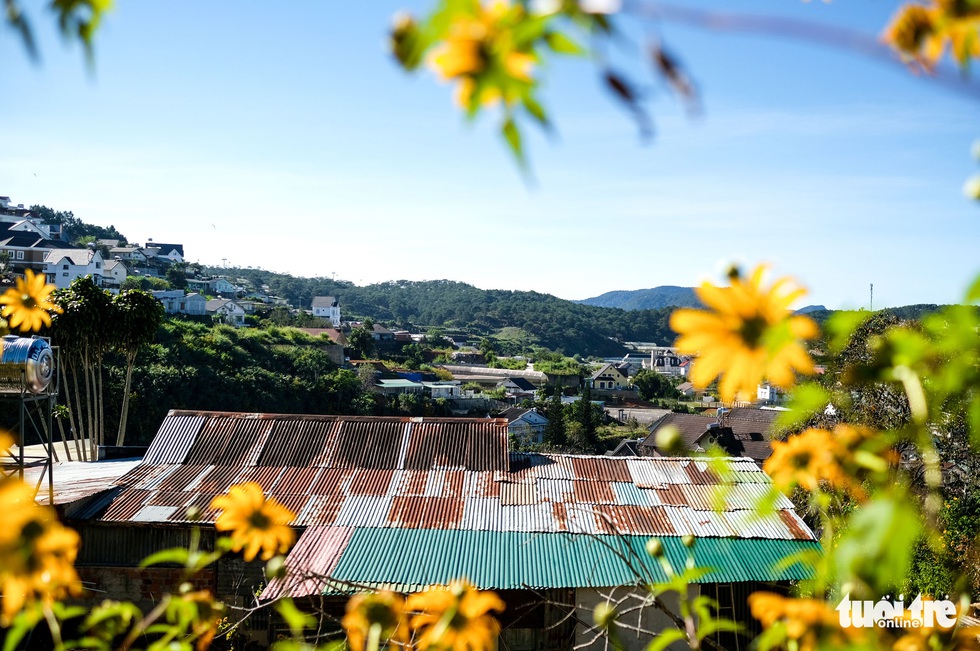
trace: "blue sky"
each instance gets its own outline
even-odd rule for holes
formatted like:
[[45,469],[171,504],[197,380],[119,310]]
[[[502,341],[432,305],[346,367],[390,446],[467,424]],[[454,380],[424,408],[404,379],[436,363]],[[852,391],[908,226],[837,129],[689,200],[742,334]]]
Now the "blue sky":
[[[385,2],[215,3],[118,1],[97,40],[95,72],[89,75],[78,47],[64,47],[47,15],[34,15],[44,60],[33,66],[10,31],[0,32],[5,97],[0,106],[0,193],[17,202],[71,210],[84,221],[115,226],[135,241],[183,242],[190,260],[252,266],[300,275],[334,275],[360,284],[397,279],[453,279],[488,288],[536,290],[575,300],[617,289],[697,284],[731,261],[772,263],[775,274],[797,276],[811,291],[802,302],[838,307],[867,307],[869,283],[875,285],[875,306],[956,301],[979,269],[980,207],[963,198],[961,186],[979,167],[969,154],[980,115],[980,103],[902,70],[832,49],[775,37],[719,34],[668,23],[629,27],[632,44],[656,34],[682,59],[702,90],[703,116],[692,120],[652,76],[646,75],[628,46],[613,59],[647,84],[658,136],[644,146],[628,116],[602,92],[594,65],[585,59],[548,65],[544,99],[559,129],[556,139],[532,134],[527,143],[537,183],[526,184],[495,136],[496,115],[467,125],[451,104],[451,91],[427,73],[409,77],[394,66],[383,48],[390,17],[405,5]],[[762,0],[738,3],[738,9],[847,26],[876,35],[896,8],[896,2],[853,0],[832,3]],[[685,5],[731,10],[735,3],[685,0]]]

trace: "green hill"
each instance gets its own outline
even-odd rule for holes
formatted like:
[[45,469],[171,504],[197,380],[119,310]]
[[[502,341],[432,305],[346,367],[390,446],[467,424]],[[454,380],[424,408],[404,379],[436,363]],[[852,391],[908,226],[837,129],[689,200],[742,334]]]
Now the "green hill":
[[701,303],[695,293],[693,288],[673,286],[661,286],[653,288],[636,290],[620,290],[607,292],[599,296],[576,301],[577,303],[600,307],[617,308],[627,310],[660,309],[675,307],[701,307]]

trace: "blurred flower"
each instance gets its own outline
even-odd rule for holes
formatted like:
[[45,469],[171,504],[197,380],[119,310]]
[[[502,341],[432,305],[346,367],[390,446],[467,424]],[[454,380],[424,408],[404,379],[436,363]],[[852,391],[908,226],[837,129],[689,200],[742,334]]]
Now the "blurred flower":
[[481,591],[464,581],[458,581],[448,586],[433,586],[423,592],[410,595],[406,602],[406,608],[416,613],[411,620],[411,628],[417,633],[416,642],[421,650],[435,647],[448,648],[454,651],[480,651],[496,649],[496,638],[500,631],[500,625],[489,611],[502,612],[506,606],[494,592]]
[[775,593],[759,591],[750,595],[748,601],[752,616],[761,622],[764,628],[769,629],[777,625],[784,626],[786,638],[795,641],[794,646],[802,651],[815,648],[822,632],[826,629],[833,629],[835,634],[840,633],[838,613],[823,600],[785,597]]
[[0,304],[4,305],[0,314],[8,319],[11,328],[18,328],[22,331],[39,331],[43,325],[50,326],[51,322],[50,312],[61,313],[61,308],[50,300],[50,293],[55,290],[55,286],[46,283],[44,274],[35,275],[33,271],[28,268],[25,272],[25,278],[16,278],[16,288],[9,288],[4,295],[0,296]]
[[[174,602],[174,612],[168,612],[168,618],[173,623],[189,622],[190,630],[195,639],[194,646],[197,651],[204,651],[210,648],[211,643],[216,635],[224,613],[224,604],[215,600],[210,590],[189,591],[181,594],[179,600]],[[190,617],[181,617],[183,613],[187,613]]]
[[883,35],[882,40],[904,56],[930,67],[939,61],[948,45],[953,56],[961,66],[966,66],[971,58],[980,57],[980,5],[970,0],[934,0],[926,4],[907,4],[900,8]]
[[680,335],[675,344],[682,354],[696,354],[697,358],[690,373],[692,384],[703,389],[721,374],[719,391],[724,402],[754,398],[758,384],[765,378],[780,388],[790,388],[795,382],[795,373],[813,373],[813,364],[800,340],[814,338],[818,333],[815,323],[807,317],[791,315],[787,307],[806,292],[795,287],[789,278],[778,279],[770,288],[763,288],[762,282],[766,267],[758,266],[747,281],[743,281],[737,272],[732,272],[731,287],[721,288],[705,283],[696,290],[700,300],[712,310],[678,309],[671,315],[670,325]]
[[247,562],[253,560],[261,549],[263,560],[268,560],[278,553],[285,553],[295,540],[295,533],[288,525],[296,516],[273,498],[266,499],[260,485],[254,482],[249,482],[231,487],[226,495],[217,496],[211,501],[210,508],[223,510],[214,525],[218,531],[231,531],[232,551],[244,550],[244,557]]
[[878,444],[870,427],[841,424],[834,427],[833,433],[825,429],[811,428],[784,440],[772,442],[773,452],[762,468],[769,474],[777,488],[788,495],[797,484],[811,492],[819,490],[821,482],[825,482],[835,489],[846,491],[856,500],[863,501],[868,497],[859,480],[866,475],[867,470],[876,466],[887,469],[889,462],[896,461],[887,449],[883,457],[869,449],[865,449],[865,443]]
[[405,600],[399,595],[390,591],[382,591],[374,593],[357,594],[348,601],[345,614],[341,622],[346,632],[349,647],[353,651],[363,651],[372,625],[379,625],[379,642],[383,645],[386,641],[401,646],[408,646],[408,624],[406,620]]
[[427,59],[428,64],[444,81],[456,81],[455,100],[462,108],[472,109],[480,105],[494,104],[502,100],[508,103],[516,101],[521,91],[533,84],[533,71],[538,59],[534,51],[534,40],[521,36],[521,31],[515,29],[528,17],[524,8],[521,4],[512,5],[508,0],[496,0],[485,3],[475,2],[468,8],[457,12],[439,44],[433,48]]
[[0,530],[0,592],[3,596],[0,614],[0,625],[7,625],[22,608],[38,601],[49,604],[55,600],[81,593],[81,585],[74,566],[80,539],[76,532],[61,525],[53,509],[36,505],[32,489],[17,479],[0,480],[0,510],[4,515],[4,523]]

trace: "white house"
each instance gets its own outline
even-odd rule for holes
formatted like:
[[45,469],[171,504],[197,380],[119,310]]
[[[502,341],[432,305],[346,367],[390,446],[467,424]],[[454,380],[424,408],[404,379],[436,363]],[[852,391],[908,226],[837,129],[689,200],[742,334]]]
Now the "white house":
[[148,239],[147,247],[151,247],[157,250],[156,257],[164,259],[172,263],[176,263],[185,262],[183,244],[171,244],[156,242]]
[[124,262],[114,259],[112,260],[104,261],[103,266],[104,287],[110,290],[114,289],[118,290],[123,282],[128,277],[128,270]]
[[312,302],[312,307],[313,315],[319,317],[329,320],[333,326],[340,326],[340,310],[338,300],[332,296],[314,296]]
[[425,392],[429,394],[433,399],[453,399],[461,397],[461,393],[460,382],[456,380],[450,381],[422,382]]
[[500,417],[508,419],[508,434],[515,437],[523,444],[542,443],[544,439],[544,433],[549,421],[534,408],[528,409],[513,407],[503,412]]
[[216,319],[237,327],[244,327],[245,310],[234,301],[227,299],[213,299],[206,302],[206,312],[211,315]]
[[46,253],[44,260],[44,272],[47,278],[47,282],[54,285],[59,289],[66,288],[78,277],[90,275],[97,286],[102,286],[103,274],[103,259],[101,254],[98,250],[86,249],[55,249]]
[[223,277],[221,277],[203,280],[199,279],[187,279],[188,287],[200,292],[210,294],[235,294],[236,288],[230,281]]
[[171,290],[153,291],[152,293],[164,306],[166,314],[180,314],[197,315],[202,316],[207,314],[207,307],[208,301],[204,296],[198,293],[185,294],[183,290]]

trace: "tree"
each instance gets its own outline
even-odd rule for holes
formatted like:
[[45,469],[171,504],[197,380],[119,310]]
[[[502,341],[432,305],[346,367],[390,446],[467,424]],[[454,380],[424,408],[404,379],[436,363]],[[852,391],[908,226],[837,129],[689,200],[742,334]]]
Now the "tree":
[[632,383],[638,390],[641,398],[648,400],[679,397],[676,388],[667,376],[648,369],[642,369],[633,378]]
[[90,276],[76,278],[68,288],[55,292],[53,297],[63,311],[53,319],[51,331],[52,340],[62,351],[62,369],[72,429],[83,439],[88,439],[91,458],[95,458],[96,447],[104,444],[103,358],[112,343],[110,330],[105,325],[111,323],[112,313],[111,297],[106,290],[96,287]]
[[154,291],[172,289],[171,284],[165,279],[148,276],[141,276],[129,275],[121,284],[121,290],[125,291],[128,290]]
[[182,262],[174,262],[166,269],[165,277],[168,283],[175,289],[186,289],[187,285],[187,264]]
[[164,306],[150,294],[137,290],[128,290],[120,293],[112,299],[112,320],[115,344],[126,360],[126,370],[119,426],[116,442],[117,446],[124,446],[129,408],[133,369],[139,352],[144,346],[153,342],[158,329],[164,318]]
[[353,329],[348,337],[348,347],[353,358],[364,359],[370,359],[374,357],[375,348],[373,336],[370,331],[363,327],[357,327]]
[[544,414],[548,421],[544,434],[545,443],[556,448],[561,448],[568,444],[565,420],[565,405],[561,402],[562,392],[561,387],[555,387],[554,392],[544,408]]

